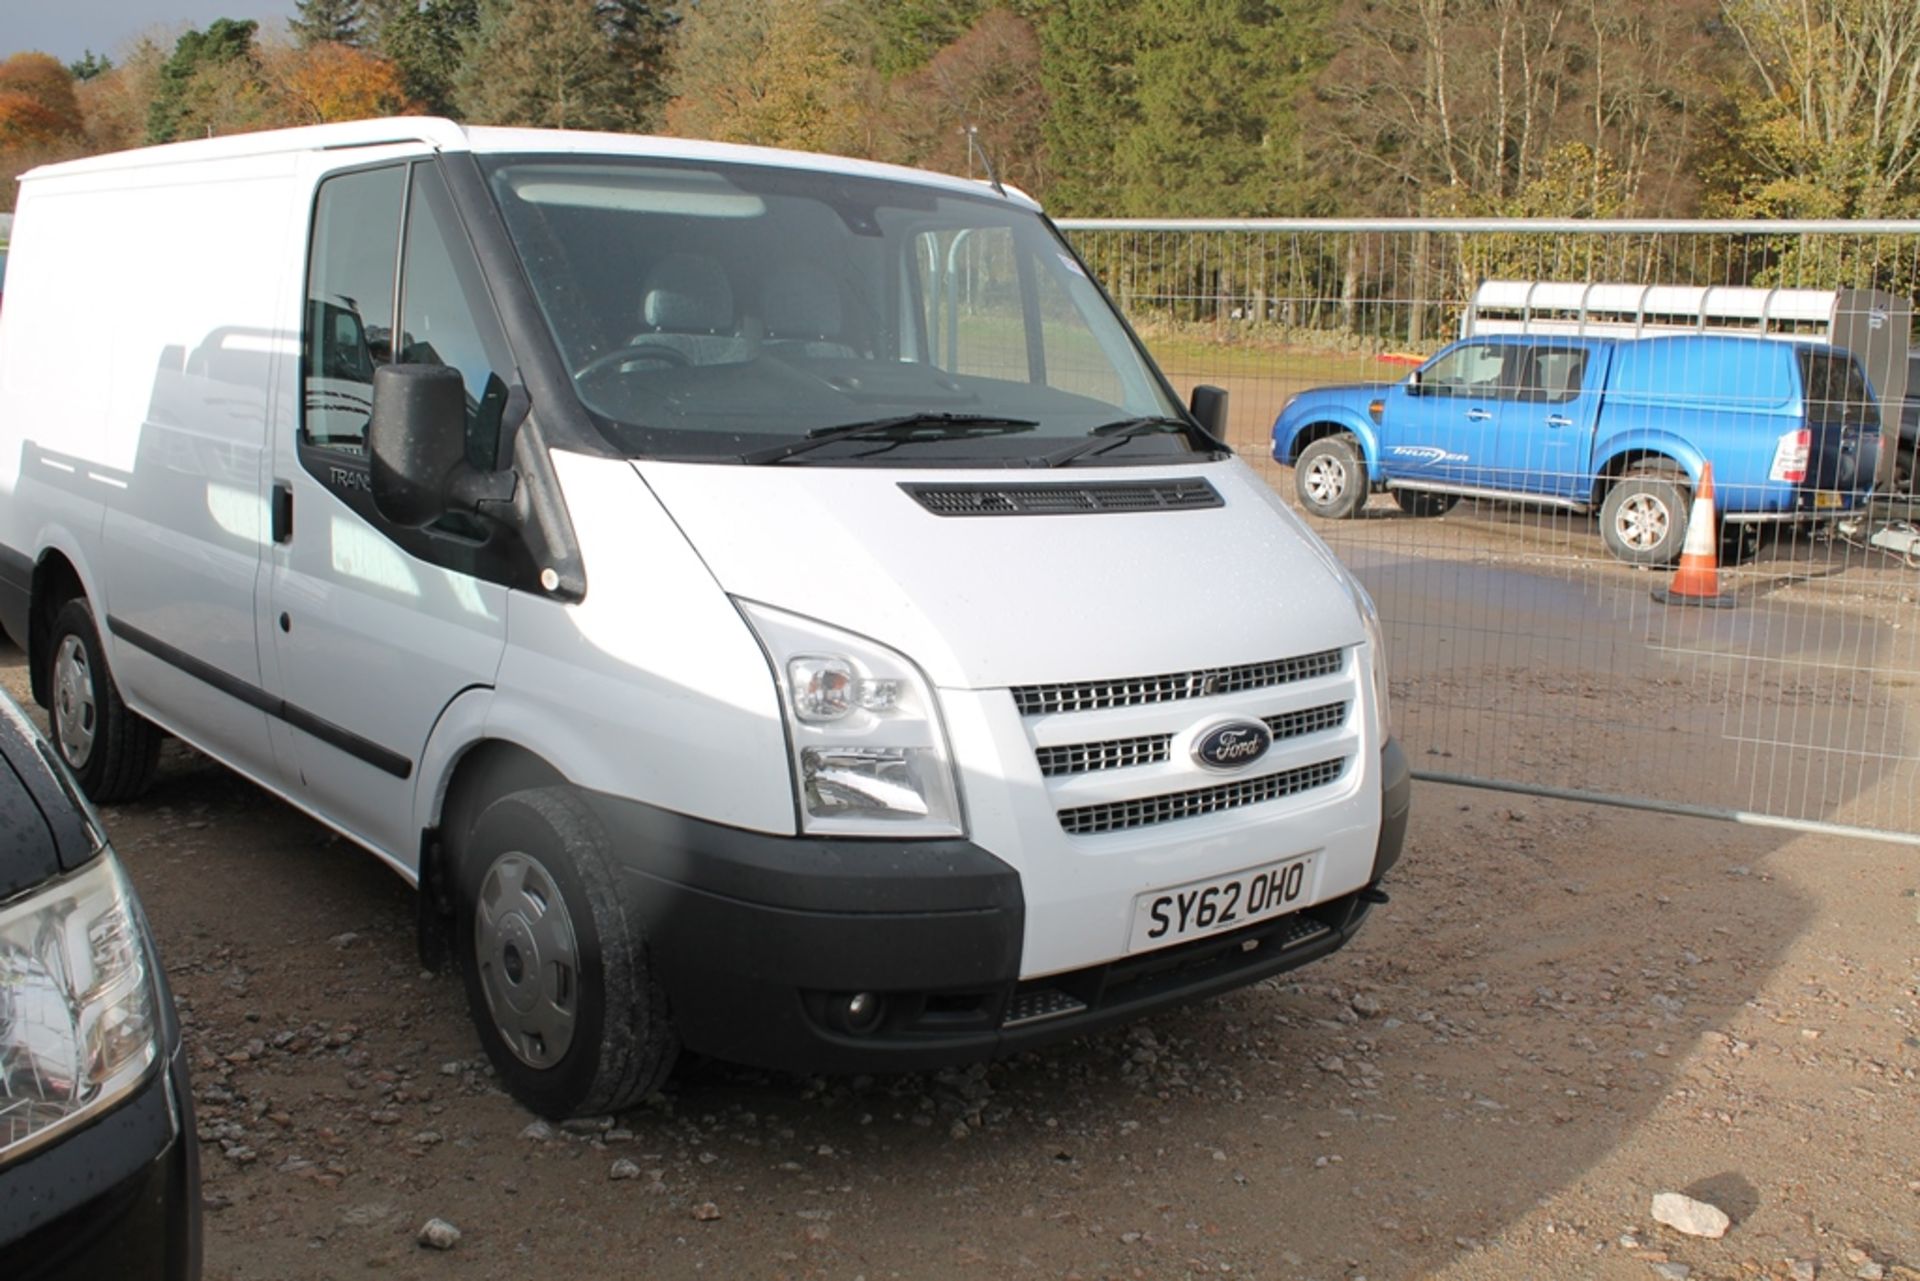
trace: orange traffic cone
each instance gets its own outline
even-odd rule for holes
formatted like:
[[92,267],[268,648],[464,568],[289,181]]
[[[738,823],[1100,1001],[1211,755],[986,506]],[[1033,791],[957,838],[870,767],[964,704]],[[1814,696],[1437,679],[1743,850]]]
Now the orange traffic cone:
[[1654,589],[1651,596],[1660,603],[1725,608],[1737,603],[1734,595],[1720,592],[1717,578],[1718,525],[1715,509],[1711,463],[1705,463],[1691,509],[1680,563],[1668,587]]

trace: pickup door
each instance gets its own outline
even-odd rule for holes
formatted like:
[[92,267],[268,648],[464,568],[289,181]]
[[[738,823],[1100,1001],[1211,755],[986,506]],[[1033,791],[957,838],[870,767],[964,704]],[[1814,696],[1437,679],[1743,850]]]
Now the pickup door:
[[1390,389],[1382,415],[1381,460],[1388,481],[1441,482],[1451,486],[1492,487],[1500,418],[1524,389],[1526,347],[1522,345],[1467,341],[1445,350],[1418,372],[1418,378]]
[[1527,348],[1523,392],[1502,409],[1493,484],[1498,489],[1585,502],[1592,494],[1592,445],[1612,348],[1542,341]]

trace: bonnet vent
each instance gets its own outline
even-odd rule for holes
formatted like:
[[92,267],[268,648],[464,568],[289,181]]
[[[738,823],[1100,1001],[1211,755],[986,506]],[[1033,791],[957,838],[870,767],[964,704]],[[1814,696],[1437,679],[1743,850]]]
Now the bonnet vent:
[[988,516],[1024,516],[1193,510],[1225,506],[1222,498],[1207,480],[1159,480],[1138,482],[1014,484],[904,484],[900,487],[932,514],[949,517]]

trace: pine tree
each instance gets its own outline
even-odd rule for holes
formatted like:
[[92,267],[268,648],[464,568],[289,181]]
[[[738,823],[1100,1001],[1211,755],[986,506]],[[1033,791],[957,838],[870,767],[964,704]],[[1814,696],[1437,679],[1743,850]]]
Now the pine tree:
[[298,0],[296,6],[297,14],[289,24],[300,47],[305,48],[321,43],[358,44],[363,20],[362,0]]
[[378,49],[397,65],[407,95],[435,114],[456,114],[456,84],[469,49],[476,42],[480,26],[478,0],[427,0],[424,5],[410,3],[392,8],[382,17],[378,38]]
[[630,126],[638,115],[628,76],[615,55],[594,0],[517,0],[502,10],[491,3],[481,11],[479,29],[454,96],[464,115],[478,123],[616,129]]
[[153,144],[176,140],[187,111],[189,86],[203,70],[247,59],[251,53],[258,24],[251,20],[239,21],[222,18],[211,23],[205,31],[190,30],[178,39],[173,53],[161,67],[158,86],[148,111],[147,140]]

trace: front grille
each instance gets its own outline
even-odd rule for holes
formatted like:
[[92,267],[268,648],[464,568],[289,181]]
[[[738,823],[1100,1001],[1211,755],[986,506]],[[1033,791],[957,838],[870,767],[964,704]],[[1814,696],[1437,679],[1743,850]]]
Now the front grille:
[[1207,480],[1162,480],[1139,482],[1012,484],[901,484],[901,488],[934,515],[950,517],[1022,516],[1176,511],[1223,507],[1225,501]]
[[1335,781],[1343,774],[1346,758],[1336,758],[1273,774],[1200,789],[1073,808],[1058,812],[1060,824],[1067,833],[1078,835],[1112,832],[1210,814],[1291,796]]
[[1029,716],[1143,705],[1266,688],[1340,672],[1345,651],[1331,649],[1298,657],[1235,666],[1114,680],[1012,687],[1011,693],[1020,712]]
[[1042,775],[1049,777],[1078,774],[1164,762],[1169,758],[1171,734],[1161,734],[1126,739],[1039,748],[1036,753]]
[[1344,701],[1262,718],[1276,741],[1310,734],[1337,727],[1346,719],[1348,704]]

